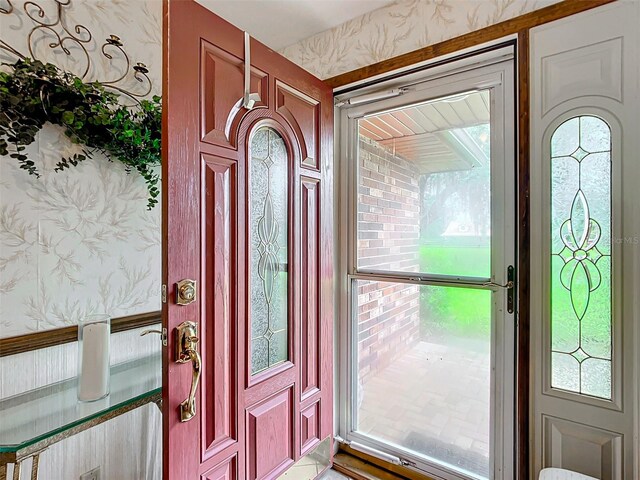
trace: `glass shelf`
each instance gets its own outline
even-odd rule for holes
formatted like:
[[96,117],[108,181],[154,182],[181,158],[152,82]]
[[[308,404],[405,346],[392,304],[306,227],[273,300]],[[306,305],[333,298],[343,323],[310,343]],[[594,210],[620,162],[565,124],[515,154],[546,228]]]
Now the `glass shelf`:
[[75,378],[47,386],[12,397],[0,401],[0,457],[15,454],[20,457],[20,453],[43,448],[85,429],[150,402],[158,403],[161,399],[162,381],[161,377],[162,367],[160,354],[112,366],[111,371],[110,395],[103,399],[88,403],[80,403],[77,399],[77,382]]

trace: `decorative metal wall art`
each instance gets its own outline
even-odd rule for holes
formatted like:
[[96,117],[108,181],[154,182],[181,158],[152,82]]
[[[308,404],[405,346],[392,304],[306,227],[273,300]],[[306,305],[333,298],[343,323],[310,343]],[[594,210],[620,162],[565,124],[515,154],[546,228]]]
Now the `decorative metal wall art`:
[[[82,24],[71,25],[66,15],[72,0],[49,0],[47,9],[42,4],[46,2],[29,0],[24,3],[23,8],[27,18],[34,23],[27,36],[28,56],[0,37],[0,49],[22,60],[28,58],[45,61],[36,57],[36,42],[44,41],[50,50],[63,53],[69,57],[79,55],[83,58],[79,62],[81,66],[76,73],[83,81],[98,81],[106,88],[116,91],[137,103],[152,91],[152,82],[148,75],[149,70],[143,62],[132,63],[119,36],[112,34],[94,51],[90,50],[95,40],[90,30]],[[115,62],[124,62],[124,68],[108,68],[107,71],[124,72],[110,79],[88,79],[96,59],[91,57],[96,51],[114,65]],[[0,14],[20,16],[19,11],[12,2],[13,0],[0,0]],[[127,88],[128,83],[134,83],[132,79],[136,81],[136,88]]]

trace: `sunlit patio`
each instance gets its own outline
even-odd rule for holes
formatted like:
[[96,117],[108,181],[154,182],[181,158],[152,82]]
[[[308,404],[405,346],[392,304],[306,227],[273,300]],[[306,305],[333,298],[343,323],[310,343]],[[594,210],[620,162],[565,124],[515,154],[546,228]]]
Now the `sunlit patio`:
[[489,464],[490,413],[489,409],[490,355],[488,351],[483,351],[480,342],[465,340],[453,340],[449,338],[446,345],[421,341],[399,356],[387,367],[368,376],[362,384],[359,399],[360,404],[358,421],[359,431],[415,451],[421,452],[482,476],[488,476]]

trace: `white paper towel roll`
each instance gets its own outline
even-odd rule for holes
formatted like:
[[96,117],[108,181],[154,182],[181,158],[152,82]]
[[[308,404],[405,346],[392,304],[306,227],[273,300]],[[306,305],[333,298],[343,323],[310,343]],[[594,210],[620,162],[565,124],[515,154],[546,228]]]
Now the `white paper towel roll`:
[[109,354],[110,326],[106,323],[94,323],[85,325],[83,329],[83,341],[80,366],[78,399],[82,401],[90,401],[97,400],[106,396],[109,392]]

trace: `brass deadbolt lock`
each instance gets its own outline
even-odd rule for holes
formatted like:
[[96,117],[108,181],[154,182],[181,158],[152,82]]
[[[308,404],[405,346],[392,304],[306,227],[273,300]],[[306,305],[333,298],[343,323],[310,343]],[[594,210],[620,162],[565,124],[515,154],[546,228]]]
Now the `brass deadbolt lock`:
[[176,283],[176,303],[179,305],[188,305],[192,303],[196,300],[196,281],[189,279],[184,279]]

